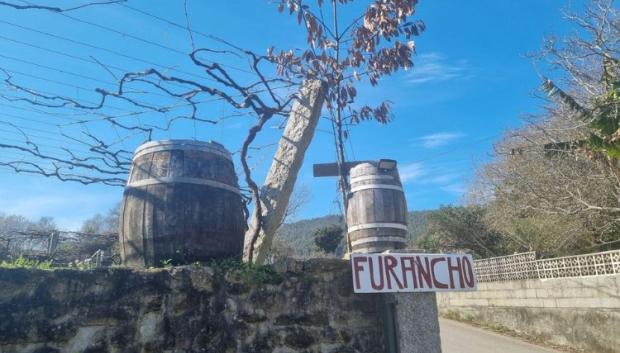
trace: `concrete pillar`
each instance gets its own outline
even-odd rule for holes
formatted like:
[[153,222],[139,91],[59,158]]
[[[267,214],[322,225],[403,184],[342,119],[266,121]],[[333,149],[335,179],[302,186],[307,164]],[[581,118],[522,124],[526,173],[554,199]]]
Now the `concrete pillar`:
[[[394,323],[394,327],[397,343],[398,353],[442,353],[441,344],[436,293],[432,292],[419,292],[415,293],[398,293],[384,294],[384,303],[390,303],[393,311]],[[388,250],[387,253],[424,253],[425,251],[417,249],[401,249],[397,250]]]
[[426,293],[396,293],[391,295],[394,303],[395,313],[397,339],[400,353],[441,353],[441,345],[436,296],[435,292],[428,292]]

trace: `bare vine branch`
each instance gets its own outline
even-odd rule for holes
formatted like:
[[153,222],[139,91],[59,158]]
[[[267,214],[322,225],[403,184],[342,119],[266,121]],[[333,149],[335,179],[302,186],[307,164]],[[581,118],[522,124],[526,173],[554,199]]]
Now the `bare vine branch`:
[[64,8],[33,4],[21,5],[5,1],[0,1],[0,6],[4,6],[13,8],[19,10],[44,10],[59,13],[72,11],[88,7],[102,5],[116,4],[125,2],[128,0],[111,0],[107,1],[91,2],[76,6]]

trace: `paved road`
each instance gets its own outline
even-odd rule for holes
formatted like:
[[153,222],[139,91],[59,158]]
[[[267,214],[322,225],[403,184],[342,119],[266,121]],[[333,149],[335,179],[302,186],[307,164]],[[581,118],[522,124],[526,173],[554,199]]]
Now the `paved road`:
[[440,319],[441,336],[443,353],[544,353],[561,353],[558,351],[530,344],[526,342],[487,331],[461,323],[450,320]]

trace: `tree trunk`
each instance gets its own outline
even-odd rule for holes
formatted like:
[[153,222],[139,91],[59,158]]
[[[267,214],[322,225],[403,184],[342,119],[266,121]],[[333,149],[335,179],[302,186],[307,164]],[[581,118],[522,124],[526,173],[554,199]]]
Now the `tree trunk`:
[[[262,223],[258,237],[254,239],[255,229],[259,226],[256,222],[257,217],[251,217],[254,221],[250,224],[245,236],[244,254],[243,258],[245,262],[251,261],[258,264],[263,263],[269,250],[276,231],[283,221],[290,196],[292,192],[307,149],[313,137],[320,115],[324,100],[325,86],[320,80],[305,81],[299,92],[299,99],[294,103],[284,132],[281,138],[270,169],[260,193],[262,213]],[[250,250],[253,245],[252,258],[250,260]]]

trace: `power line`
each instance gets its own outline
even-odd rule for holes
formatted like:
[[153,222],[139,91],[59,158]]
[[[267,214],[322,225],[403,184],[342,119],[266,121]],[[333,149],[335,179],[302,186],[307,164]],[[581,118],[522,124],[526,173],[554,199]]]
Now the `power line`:
[[[113,86],[117,89],[118,84],[114,82],[102,80],[97,78],[66,70],[37,63],[23,59],[13,57],[0,54],[0,57],[10,60],[15,61],[20,63],[37,67],[77,77],[90,80],[96,82]],[[170,95],[163,94],[155,92],[137,92],[140,93],[146,93],[151,94],[155,96],[165,97],[177,100],[181,100],[181,98]],[[93,90],[89,88],[78,87],[71,85],[73,87],[85,90]],[[60,82],[59,84],[64,85],[70,85],[64,82]],[[39,75],[34,77],[37,78],[42,79]]]
[[[44,90],[37,89],[36,92],[60,98],[65,100],[69,99],[75,101],[81,101],[88,104],[95,105],[99,105],[100,103],[95,102],[84,99],[79,99],[71,97],[64,96],[60,94]],[[31,75],[16,71],[5,70],[11,73],[14,73],[37,79],[39,79],[53,83],[58,83],[54,80],[42,78],[38,78],[32,75]],[[132,112],[125,109],[112,106],[108,104],[104,107],[124,112]],[[72,108],[79,109],[69,105],[64,105],[63,108]],[[62,108],[59,106],[48,106],[51,108]],[[28,92],[26,89],[25,93],[33,94],[34,93]],[[21,97],[17,97],[17,99],[26,99]],[[69,102],[65,102],[68,104],[73,104],[75,103]],[[73,88],[82,89],[76,86]],[[41,104],[39,105],[45,106],[45,104]],[[72,85],[67,84],[68,86]]]
[[[75,17],[61,12],[57,12],[57,14],[83,24],[98,28],[121,36],[125,38],[130,38],[137,41],[166,50],[173,53],[181,55],[187,58],[188,54],[185,52],[177,49],[154,41],[147,39],[128,33],[106,26],[93,22]],[[249,71],[225,64],[219,64],[222,66],[228,67],[228,68],[247,73],[254,74],[254,72]],[[20,0],[22,2],[27,4],[32,5],[32,4],[26,1]],[[213,61],[205,60],[208,62],[212,62]]]
[[[61,85],[80,90],[91,92],[93,91],[91,89],[75,85],[60,81],[50,79],[18,71],[5,69],[5,71],[44,81]],[[80,101],[96,106],[100,104],[99,102],[95,102],[80,98],[67,97],[57,93],[37,89],[36,91],[67,100]],[[153,106],[150,110],[139,112],[140,114],[162,110],[169,111],[178,107],[189,106],[193,104],[187,103],[189,104],[165,106]],[[139,106],[149,107],[150,103],[140,101],[136,99],[124,97],[120,97],[113,95],[109,95],[109,97],[125,100],[130,100],[132,104],[136,104]],[[115,105],[105,104],[101,108],[105,107],[119,111],[129,113],[128,115],[136,115],[136,112],[127,109],[114,106]],[[83,112],[85,110],[69,105],[63,107]],[[164,97],[174,98],[174,96],[161,95]],[[25,99],[22,97],[18,97],[12,96],[17,99]],[[95,115],[102,115],[104,114],[92,112]],[[60,108],[58,107],[48,106],[51,108]],[[106,119],[110,117],[104,115]],[[32,94],[32,93],[27,91],[24,92]],[[72,102],[66,102],[72,104]]]
[[[46,48],[39,45],[34,44],[25,42],[20,40],[9,38],[5,36],[0,35],[0,39],[3,39],[7,41],[26,46],[51,53],[69,58],[80,61],[90,64],[95,64],[96,62],[71,54],[52,49]],[[111,65],[106,65],[109,67],[122,72],[125,73],[130,71],[117,66]],[[178,84],[172,81],[170,84],[181,87],[185,88],[185,86]],[[169,96],[172,98],[177,98],[179,97]]]
[[[39,157],[39,160],[34,158],[38,156],[22,151],[12,150],[8,152],[3,152],[1,157],[8,159],[2,162],[22,162],[36,164],[40,164],[44,162],[51,163],[51,161],[44,158]],[[41,153],[49,157],[56,158],[60,160],[65,160],[69,161],[71,157],[68,155],[62,155],[54,153],[45,152]],[[10,159],[11,157],[17,159]]]
[[[4,112],[0,112],[0,116],[6,116],[17,119],[29,121],[50,126],[58,127],[58,124],[55,124],[48,121],[44,121],[36,119],[29,118],[8,113]],[[0,106],[4,106],[2,105],[0,104]]]
[[[90,92],[97,92],[94,89],[81,86],[43,77],[22,72],[11,69],[5,71],[6,71],[35,79],[60,85],[72,88],[83,91]],[[170,95],[166,95],[155,93],[148,92],[156,96],[167,97],[175,100],[175,97]],[[134,101],[142,105],[150,105],[151,103],[144,102],[136,99],[131,99]],[[118,110],[123,111],[129,111],[122,108],[115,107],[107,104],[107,107]],[[81,100],[90,104],[97,104],[99,103],[89,102],[83,99]],[[169,108],[167,107],[156,107],[159,109]]]
[[122,3],[118,3],[118,5],[122,6],[131,10],[152,18],[168,24],[172,26],[176,27],[185,31],[189,31],[193,33],[209,39],[215,39],[210,35],[206,34],[196,30],[189,29],[185,26],[162,17],[158,16],[148,12]]
[[[0,103],[0,106],[6,107],[27,112],[33,112],[50,116],[58,119],[65,120],[69,120],[74,121],[78,123],[82,121],[79,119],[67,116],[67,114],[49,112],[47,111],[37,109],[32,107],[26,108],[18,106],[8,104],[4,104]],[[17,99],[21,97],[8,95],[3,96],[12,99]],[[94,113],[88,112],[84,112],[83,115],[94,115]],[[69,108],[71,107],[66,107]]]
[[[45,157],[57,158],[59,162],[65,160],[67,163],[76,162],[71,160],[76,153],[86,153],[82,150],[74,149],[65,148],[67,149],[61,149],[56,146],[36,144],[38,146],[52,148],[67,153],[67,155],[63,155],[53,152],[39,152],[43,157],[21,150],[17,148],[3,147],[3,151],[0,157],[14,156],[20,158],[30,158],[31,160],[26,159],[14,162],[29,162],[35,164],[43,162],[41,161],[51,162]],[[106,157],[104,153],[93,157],[77,157],[80,158],[91,158],[87,161],[94,165],[106,166],[106,168],[113,168],[105,163]],[[130,158],[119,156],[119,161],[128,163],[130,162]],[[115,162],[115,161],[107,155],[107,160]],[[7,139],[3,137],[3,140],[16,141],[16,140]],[[118,169],[121,173],[122,170]],[[20,147],[17,144],[16,147]]]
[[[140,9],[131,6],[123,3],[116,3],[119,5],[146,16],[157,20],[165,23],[172,26],[180,29],[184,31],[188,31],[208,39],[222,43],[222,40],[212,35],[208,34],[195,30],[183,25],[178,23],[156,15]],[[247,71],[228,65],[224,64],[220,64],[220,65],[245,72],[255,74],[252,72]],[[207,60],[207,62],[213,62],[208,60]]]
[[[14,43],[26,46],[48,52],[58,55],[70,58],[76,60],[88,63],[89,64],[96,64],[96,62],[71,54],[52,49],[47,48],[34,44],[15,39],[0,35],[0,38]],[[125,70],[121,68],[111,65],[106,65],[112,68],[120,71],[125,73]]]
[[[63,148],[56,145],[52,145],[36,143],[36,145],[41,147],[52,148],[58,150],[60,150],[66,152],[66,149]],[[25,143],[25,141],[15,139],[7,138],[3,136],[2,139],[3,142],[6,141],[14,143]],[[90,151],[80,150],[75,150],[73,151],[78,151],[84,153],[90,153]],[[43,137],[43,139],[47,139],[47,137]]]
[[[157,20],[172,26],[180,29],[184,31],[188,31],[192,33],[217,42],[222,42],[222,40],[212,35],[208,34],[195,30],[183,25],[178,23],[156,15],[151,13],[131,6],[123,3],[116,3],[119,5],[146,16]],[[248,73],[255,74],[252,72],[248,71],[225,64],[220,64],[222,66]],[[208,62],[214,62],[210,61],[206,60]]]
[[[136,57],[110,49],[62,36],[47,32],[45,32],[29,27],[12,23],[4,20],[0,20],[0,23],[19,28],[23,30],[29,31],[64,41],[102,51],[121,57],[145,64],[163,69],[170,70],[186,74],[192,76],[211,81],[216,81],[210,78],[201,76],[194,73],[189,72],[171,67],[169,67],[144,59]],[[109,66],[120,71],[128,72],[129,70],[120,69],[112,66]],[[87,62],[93,63],[91,60]]]
[[[23,170],[17,171],[10,166],[2,165],[0,163],[0,173],[5,174],[13,174],[11,175],[20,174],[34,174],[40,176],[43,174],[37,170]],[[94,174],[86,174],[82,173],[79,175],[75,175],[75,177],[83,177],[87,179],[89,178],[96,179],[98,178],[105,179],[107,175],[106,173]],[[54,173],[51,171],[57,169],[52,165],[48,165],[40,168],[49,173]],[[63,176],[68,177],[69,175],[60,171],[60,175]],[[120,178],[123,176],[120,174],[117,176],[113,176],[116,178]],[[24,164],[28,164],[25,161]],[[16,162],[14,161],[8,161],[11,162]],[[31,163],[36,164],[37,163]]]
[[[142,42],[148,44],[179,54],[186,55],[185,53],[177,49],[158,43],[123,32],[116,29],[85,20],[71,16],[61,12],[57,12],[55,13],[67,18],[68,18],[74,21],[85,24],[110,32]],[[27,1],[20,0],[20,2],[30,5],[34,5]]]
[[[5,36],[0,35],[0,39],[3,39],[15,43],[51,53],[87,63],[92,64],[95,62],[71,54],[43,47],[15,39],[9,38]],[[206,100],[207,101],[197,101],[193,103],[186,103],[174,106],[170,106],[169,108],[173,108],[180,107],[196,105],[225,99],[219,96],[218,98]],[[291,83],[278,87],[274,87],[273,90],[290,87],[295,85]],[[129,71],[113,65],[106,65],[112,68],[124,72]],[[254,93],[261,93],[267,91],[266,87],[265,89],[259,89]],[[170,82],[170,84],[182,87],[186,87],[174,82]],[[132,115],[136,115],[140,114],[147,113],[147,111],[143,111],[136,114],[129,114]],[[237,95],[233,95],[230,97],[239,97],[243,94],[238,94]]]
[[[94,115],[99,115],[103,117],[89,120],[83,120],[79,122],[90,122],[94,121],[112,119],[116,119],[124,117],[136,116],[152,112],[150,111],[139,111],[135,112],[121,115],[112,116],[108,116],[101,114],[97,114],[91,113]],[[215,97],[201,101],[196,101],[194,104],[190,103],[186,103],[175,105],[170,106],[166,108],[175,109],[181,107],[189,107],[195,104],[201,104],[210,103],[218,101],[222,101],[226,100],[225,98],[217,96],[219,97]],[[271,90],[276,90],[293,86],[295,84],[288,84],[283,86],[275,87]],[[236,94],[229,97],[234,98],[245,96],[242,94]],[[266,89],[260,89],[254,93],[261,93],[266,91]],[[237,114],[224,116],[227,117],[233,117]],[[77,110],[80,110],[72,107],[67,107]]]
[[[71,58],[71,59],[87,63],[91,65],[94,64],[100,64],[94,60],[87,59],[68,53],[40,46],[40,45],[30,43],[0,35],[0,39],[3,39],[7,41],[29,47],[61,56]],[[106,66],[124,73],[132,72],[132,70],[128,70],[111,64],[107,64]],[[175,82],[169,82],[171,85],[185,88],[187,87],[183,85]],[[166,67],[159,65],[163,68],[173,70],[170,68]],[[208,78],[203,78],[206,80],[211,80]]]
[[[25,60],[0,54],[0,57],[38,67],[83,78],[110,85],[116,87],[118,84],[108,81],[104,81],[96,78],[69,71],[40,64]],[[65,56],[92,64],[92,61],[69,54],[35,45],[21,41],[1,36],[0,38],[20,44],[36,48],[40,50],[49,51],[56,54]],[[167,97],[178,100],[181,98],[170,95],[166,95],[154,92],[147,92],[150,94],[163,97]],[[125,72],[131,72],[129,70],[114,66],[108,65],[112,68]],[[184,85],[174,82],[168,82],[171,84],[179,87],[186,88]],[[196,75],[195,76],[206,79],[207,80],[214,81],[216,80]],[[73,87],[88,90],[92,90],[87,88],[71,86]],[[169,69],[169,68],[162,66],[162,68]],[[58,83],[60,84],[67,85],[66,83]],[[39,75],[39,77],[34,76],[37,78],[42,79]],[[23,73],[21,74],[28,75]]]
[[0,57],[10,60],[15,61],[42,68],[77,77],[94,81],[100,83],[115,86],[116,88],[117,84],[109,81],[106,81],[96,78],[78,73],[73,72],[62,69],[52,67],[33,62],[23,59],[13,57],[2,54],[0,54]]
[[[38,138],[43,139],[47,141],[54,141],[59,142],[63,144],[67,144],[79,146],[89,145],[86,143],[79,143],[75,141],[68,139],[61,139],[53,137],[44,136],[33,134],[26,134],[29,141],[31,137],[32,138]],[[29,131],[33,131],[38,133],[50,135],[55,136],[62,136],[61,134],[39,129],[21,126],[8,122],[0,120],[0,126],[6,125],[7,126],[13,126],[17,130]],[[8,133],[17,135],[24,136],[23,132],[13,130],[9,130],[0,128],[0,131]],[[82,152],[89,152],[91,151],[82,150]]]

